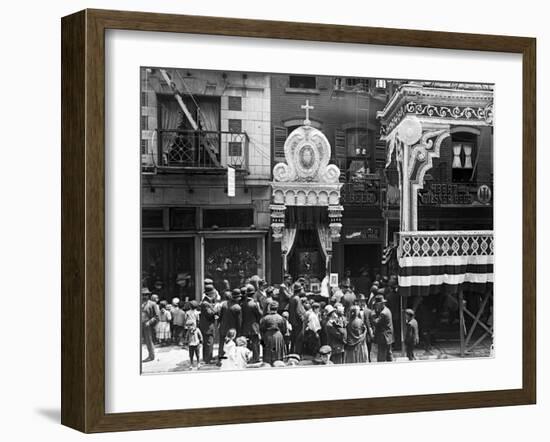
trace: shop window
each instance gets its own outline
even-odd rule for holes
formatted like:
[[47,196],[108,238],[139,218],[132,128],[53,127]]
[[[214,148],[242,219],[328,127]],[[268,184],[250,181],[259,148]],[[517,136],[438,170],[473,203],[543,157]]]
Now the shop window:
[[242,99],[241,97],[229,96],[228,99],[228,109],[230,110],[237,111],[241,111],[242,109]]
[[183,302],[195,299],[195,277],[194,258],[195,250],[193,238],[148,238],[142,240],[142,286],[146,286],[154,293],[158,294],[161,300],[171,301],[173,297],[177,297]]
[[174,230],[178,231],[185,230],[192,230],[196,229],[196,212],[195,208],[170,208],[170,230]]
[[316,76],[290,75],[289,78],[289,87],[299,89],[316,89]]
[[163,229],[163,209],[142,209],[142,220],[141,218],[142,225],[142,229],[154,230]]
[[203,212],[203,227],[208,229],[215,228],[249,228],[254,223],[253,214],[253,209],[205,209]]
[[254,238],[235,238],[213,239],[206,238],[205,242],[204,257],[205,255],[204,270],[205,277],[213,279],[215,287],[219,290],[225,288],[224,280],[228,281],[231,288],[242,287],[247,279],[254,275],[258,274],[258,270],[261,257],[259,254],[259,243],[260,239]]

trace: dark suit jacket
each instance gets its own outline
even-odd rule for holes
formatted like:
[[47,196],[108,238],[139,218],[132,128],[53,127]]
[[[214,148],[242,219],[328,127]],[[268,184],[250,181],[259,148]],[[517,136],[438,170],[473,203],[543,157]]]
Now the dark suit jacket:
[[200,306],[200,310],[199,329],[201,330],[203,337],[205,336],[214,335],[215,329],[215,316],[216,312],[215,309],[215,305],[206,299],[204,299]]
[[371,314],[371,323],[373,327],[374,331],[374,342],[378,344],[390,344],[394,342],[393,326],[392,321],[392,315],[390,310],[385,306],[382,311],[378,315],[374,310]]
[[293,328],[293,332],[298,332],[298,329],[302,327],[303,323],[303,320],[305,316],[305,309],[299,296],[294,294],[289,301],[289,321]]
[[219,325],[220,335],[221,339],[225,338],[225,334],[227,333],[229,329],[234,328],[236,331],[238,336],[240,335],[241,323],[241,312],[240,308],[236,311],[237,310],[230,308],[236,304],[234,301],[229,301],[225,300],[221,305],[219,315],[219,319],[220,327]]
[[244,336],[256,335],[259,334],[259,323],[262,316],[262,312],[260,307],[258,303],[251,298],[247,298],[241,303],[242,313],[242,323],[241,334]]

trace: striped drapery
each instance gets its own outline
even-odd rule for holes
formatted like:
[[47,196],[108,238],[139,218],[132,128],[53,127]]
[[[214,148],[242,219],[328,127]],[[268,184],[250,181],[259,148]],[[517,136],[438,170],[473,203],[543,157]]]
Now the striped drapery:
[[493,236],[492,231],[462,231],[458,232],[401,232],[400,237],[400,243],[398,252],[399,274],[399,293],[403,296],[413,296],[435,294],[454,294],[460,291],[466,291],[484,293],[492,288],[493,282]]

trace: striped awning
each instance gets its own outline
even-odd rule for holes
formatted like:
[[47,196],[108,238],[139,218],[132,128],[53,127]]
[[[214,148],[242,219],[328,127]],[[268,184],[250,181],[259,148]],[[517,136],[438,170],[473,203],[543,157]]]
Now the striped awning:
[[493,250],[493,231],[461,231],[455,232],[439,231],[437,232],[403,232],[399,234],[398,262],[399,266],[399,293],[403,296],[413,296],[435,294],[454,294],[460,291],[470,291],[484,293],[492,288],[494,259]]

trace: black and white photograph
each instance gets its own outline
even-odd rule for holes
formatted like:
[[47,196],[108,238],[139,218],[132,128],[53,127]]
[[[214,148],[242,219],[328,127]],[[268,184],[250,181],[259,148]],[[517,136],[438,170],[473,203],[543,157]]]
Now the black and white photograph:
[[141,239],[141,281],[135,281],[140,291],[141,337],[141,374],[296,367],[343,364],[414,363],[470,358],[489,358],[495,355],[493,320],[493,279],[494,249],[493,226],[493,84],[411,79],[358,77],[209,70],[182,67],[143,66],[140,70],[140,95]]

